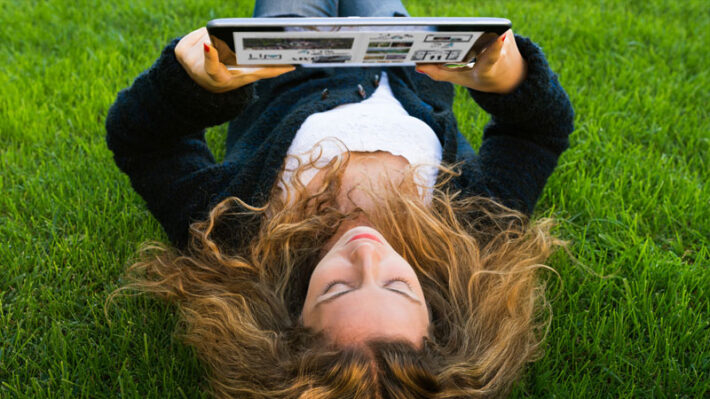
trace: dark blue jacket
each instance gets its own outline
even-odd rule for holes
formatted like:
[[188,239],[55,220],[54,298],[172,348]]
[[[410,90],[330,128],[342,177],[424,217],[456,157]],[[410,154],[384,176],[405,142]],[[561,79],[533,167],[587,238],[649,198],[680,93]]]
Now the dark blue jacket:
[[[205,218],[212,207],[228,196],[236,196],[253,205],[264,204],[282,166],[289,146],[298,128],[309,115],[328,110],[338,105],[362,101],[357,87],[360,83],[368,97],[376,89],[375,76],[381,73],[380,68],[302,68],[273,79],[264,80],[227,93],[219,94],[210,93],[193,82],[178,62],[174,53],[176,38],[163,51],[156,63],[147,71],[138,76],[131,87],[120,92],[106,117],[107,141],[119,168],[128,175],[134,188],[145,200],[149,209],[162,225],[173,243],[180,248],[187,243],[189,223]],[[568,135],[573,131],[573,110],[566,94],[548,65],[541,49],[528,39],[516,36],[517,45],[528,64],[528,74],[525,81],[513,92],[505,95],[469,91],[473,99],[493,117],[486,127],[480,151],[476,155],[458,130],[452,107],[454,92],[452,84],[436,82],[410,68],[387,68],[392,92],[409,114],[424,121],[435,131],[443,147],[442,161],[447,164],[464,161],[460,175],[449,183],[466,195],[484,195],[530,215],[561,153],[568,147]],[[222,163],[216,163],[204,139],[204,128],[229,122],[227,153]],[[245,220],[239,234],[257,230]],[[330,94],[324,99],[321,93],[326,87]]]

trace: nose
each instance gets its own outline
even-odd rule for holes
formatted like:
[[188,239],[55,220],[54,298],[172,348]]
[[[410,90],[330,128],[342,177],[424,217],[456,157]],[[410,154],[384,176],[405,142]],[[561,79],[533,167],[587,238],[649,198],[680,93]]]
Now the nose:
[[357,246],[352,252],[350,257],[354,267],[359,271],[362,277],[362,285],[366,285],[374,283],[379,272],[380,263],[381,259],[381,255],[374,243],[364,242]]

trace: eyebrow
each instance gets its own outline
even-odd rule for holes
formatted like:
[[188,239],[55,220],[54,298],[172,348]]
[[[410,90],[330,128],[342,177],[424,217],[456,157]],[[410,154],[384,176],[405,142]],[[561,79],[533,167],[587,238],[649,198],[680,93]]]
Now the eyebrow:
[[[319,301],[314,306],[317,307],[322,304],[331,302],[337,298],[342,296],[348,293],[355,291],[357,289],[352,289],[344,291],[338,293],[323,300]],[[413,297],[406,293],[401,291],[388,288],[383,288],[387,290],[398,294],[417,304],[421,304],[421,301]]]

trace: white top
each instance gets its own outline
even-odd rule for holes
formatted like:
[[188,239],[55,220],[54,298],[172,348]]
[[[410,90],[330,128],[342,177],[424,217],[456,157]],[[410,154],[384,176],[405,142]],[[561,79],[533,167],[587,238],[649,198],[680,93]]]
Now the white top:
[[[426,165],[419,168],[414,181],[421,187],[426,188],[429,195],[435,183],[438,170],[436,166],[441,163],[442,147],[434,131],[420,119],[410,116],[394,96],[389,85],[387,74],[383,71],[378,88],[370,97],[362,102],[340,105],[328,111],[312,114],[303,122],[289,148],[287,154],[298,158],[302,164],[306,164],[321,155],[319,160],[315,163],[316,169],[306,170],[299,176],[304,187],[317,174],[318,170],[326,165],[335,157],[345,152],[366,152],[385,151],[405,158],[411,166]],[[293,180],[293,173],[298,166],[298,159],[287,156],[283,177],[287,185]]]

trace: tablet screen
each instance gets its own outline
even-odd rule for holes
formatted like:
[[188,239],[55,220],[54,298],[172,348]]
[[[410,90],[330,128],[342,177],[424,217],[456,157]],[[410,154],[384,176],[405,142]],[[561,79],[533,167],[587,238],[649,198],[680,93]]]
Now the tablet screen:
[[[252,20],[231,26],[227,36],[222,34],[222,38],[228,37],[229,46],[234,52],[233,56],[239,65],[266,65],[295,64],[317,66],[373,66],[380,65],[391,66],[412,65],[416,63],[457,63],[468,62],[475,56],[474,47],[487,32],[475,24],[458,24],[449,26],[427,23],[404,25],[415,19],[391,18],[397,23],[387,24],[382,19],[373,24],[362,23],[358,24],[349,19],[342,24],[324,24],[320,18],[318,24],[296,24],[292,21],[307,22],[303,19],[266,19],[272,26],[259,26]],[[283,21],[284,25],[274,26],[275,21]],[[437,23],[444,19],[429,18]],[[497,30],[508,28],[503,26]]]
[[324,31],[304,29],[281,32],[234,32],[234,40],[237,59],[240,65],[256,65],[293,63],[300,64],[348,63],[367,64],[405,64],[417,62],[461,62],[482,32],[433,32],[431,28],[415,26],[408,30],[399,26],[388,29],[378,26],[373,28],[363,27]]

